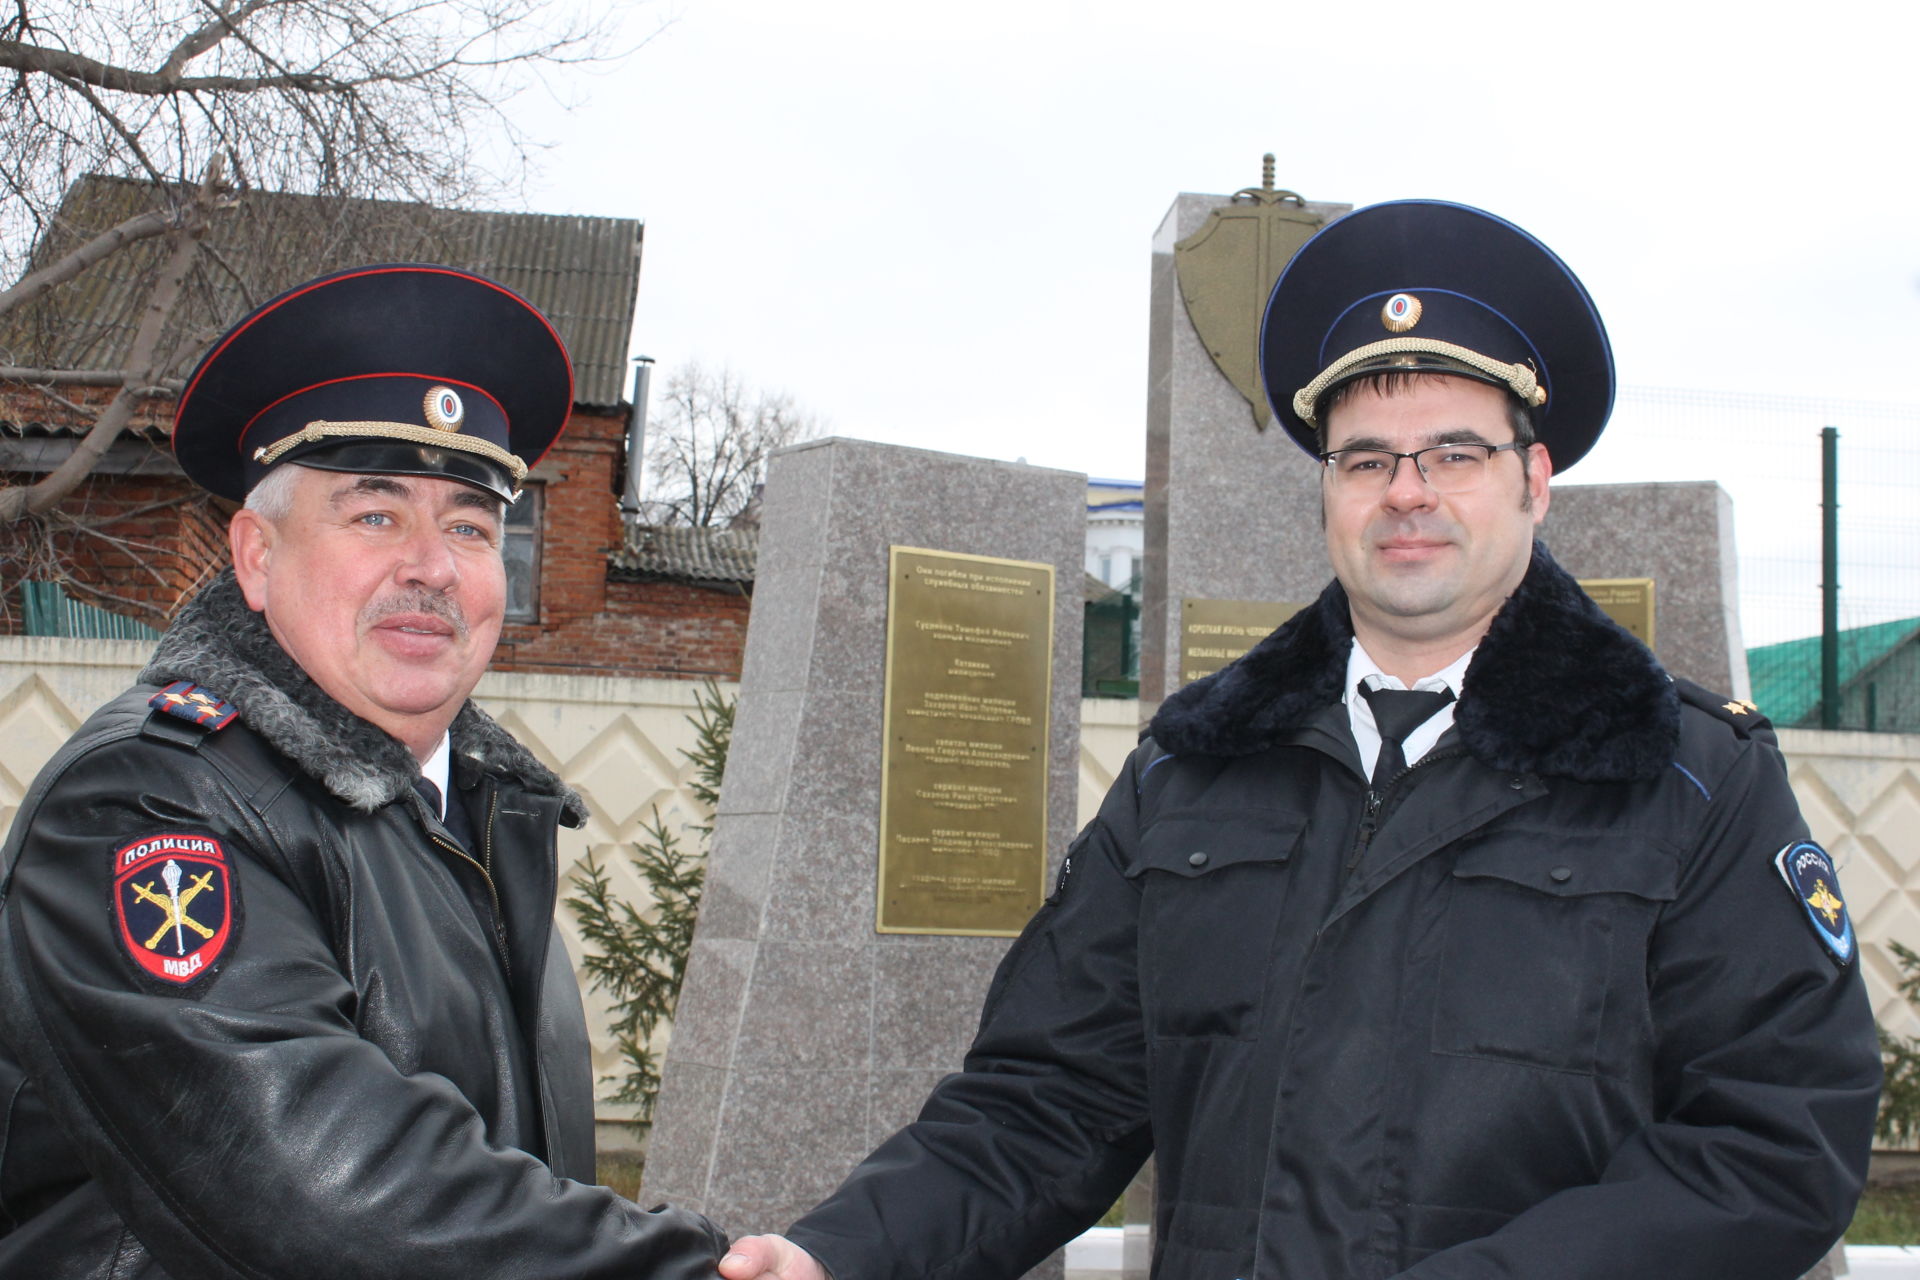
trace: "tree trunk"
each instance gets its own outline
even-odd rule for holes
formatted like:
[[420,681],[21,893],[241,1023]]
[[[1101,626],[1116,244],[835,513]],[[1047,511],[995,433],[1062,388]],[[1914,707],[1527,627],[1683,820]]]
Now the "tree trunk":
[[121,374],[119,390],[69,456],[56,469],[32,485],[0,489],[0,523],[9,523],[27,516],[44,514],[73,491],[89,474],[126,427],[144,396],[158,379],[157,355],[164,327],[180,297],[214,209],[221,182],[221,162],[215,158],[178,224],[166,233],[167,252],[156,275]]

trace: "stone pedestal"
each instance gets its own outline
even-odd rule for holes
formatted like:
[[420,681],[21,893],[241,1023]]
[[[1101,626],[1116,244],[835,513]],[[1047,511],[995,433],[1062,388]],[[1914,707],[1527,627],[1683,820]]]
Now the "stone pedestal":
[[1714,482],[1600,484],[1556,483],[1540,537],[1563,567],[1579,579],[1652,578],[1655,585],[1655,653],[1669,671],[1736,698],[1750,697],[1745,652],[1738,615],[1738,591],[1732,503],[1728,493]]
[[[1312,600],[1328,580],[1327,562],[1317,516],[1318,480],[1313,464],[1278,424],[1257,431],[1248,402],[1216,366],[1189,318],[1176,275],[1175,245],[1202,227],[1211,211],[1231,202],[1228,196],[1181,194],[1154,235],[1152,260],[1140,693],[1144,718],[1178,685],[1180,602],[1185,597],[1246,600]],[[1309,202],[1306,209],[1330,218],[1350,206]]]
[[893,544],[1053,564],[1056,572],[1047,798],[1049,877],[1071,836],[1075,820],[1085,476],[1078,474],[848,440],[827,440],[776,454],[766,483],[757,580],[731,753],[716,818],[706,892],[666,1059],[642,1202],[664,1199],[703,1211],[733,1236],[784,1228],[834,1189],[853,1165],[915,1114],[934,1082],[959,1066],[1005,938],[877,934],[875,912],[889,547]]

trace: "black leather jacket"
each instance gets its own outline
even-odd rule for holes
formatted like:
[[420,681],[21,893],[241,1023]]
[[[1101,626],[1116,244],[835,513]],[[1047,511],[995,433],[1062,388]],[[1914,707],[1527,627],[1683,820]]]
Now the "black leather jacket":
[[1452,730],[1371,811],[1340,698],[1351,634],[1338,587],[1232,668],[1171,698],[1070,856],[1057,890],[1001,964],[964,1070],[942,1082],[920,1115],[789,1233],[845,1280],[980,1280],[1019,1273],[1102,1212],[1149,1149],[1156,1165],[1156,1280],[1620,1280],[1793,1280],[1845,1229],[1864,1175],[1880,1073],[1873,1027],[1856,965],[1837,966],[1773,859],[1807,836],[1765,721],[1670,679],[1542,554],[1477,650]]
[[[413,765],[403,746],[333,704],[292,665],[225,579],[182,614],[138,686],[95,714],[49,764],[22,806],[0,861],[6,884],[0,943],[0,1275],[158,1280],[162,1277],[708,1277],[722,1243],[698,1215],[642,1210],[593,1183],[592,1098],[585,1027],[571,966],[553,928],[556,824],[585,816],[573,794],[471,704],[453,726],[455,798],[473,818],[475,849],[463,849],[412,790]],[[234,722],[214,730],[148,707],[162,680],[191,678],[240,709]],[[223,856],[151,861],[129,878],[116,874],[156,834],[179,835]]]

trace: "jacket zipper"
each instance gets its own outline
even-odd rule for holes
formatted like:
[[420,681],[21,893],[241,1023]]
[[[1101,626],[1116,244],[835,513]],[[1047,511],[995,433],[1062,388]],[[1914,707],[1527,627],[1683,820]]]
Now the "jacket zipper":
[[507,977],[511,982],[511,966],[502,925],[500,901],[496,885],[490,871],[492,826],[497,810],[498,798],[496,793],[491,799],[486,833],[483,844],[484,863],[475,859],[458,845],[430,832],[428,837],[440,848],[471,865],[480,873],[487,888],[492,906],[491,931],[494,943]]
[[[498,814],[499,800],[498,790],[490,788],[489,805],[482,849],[483,861],[483,872],[492,893],[494,883],[491,875],[494,829]],[[501,958],[504,972],[510,984],[512,980],[511,964],[503,918],[497,893],[493,893],[494,917],[493,923],[495,939]]]
[[1379,827],[1379,820],[1388,795],[1416,770],[1436,761],[1466,755],[1464,748],[1452,747],[1445,750],[1430,752],[1412,765],[1404,767],[1378,788],[1369,785],[1352,847],[1344,868],[1345,874],[1350,874],[1358,867]]

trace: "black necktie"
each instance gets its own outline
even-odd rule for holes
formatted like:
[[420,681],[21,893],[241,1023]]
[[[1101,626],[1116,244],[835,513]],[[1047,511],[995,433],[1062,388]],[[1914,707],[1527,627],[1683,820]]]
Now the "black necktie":
[[444,826],[464,847],[472,848],[474,844],[474,832],[465,810],[457,796],[443,806],[441,792],[433,782],[422,775],[415,778],[413,784],[415,789],[426,802],[432,815],[441,818]]
[[1358,690],[1370,705],[1382,744],[1371,776],[1371,786],[1378,788],[1408,766],[1402,745],[1405,737],[1452,701],[1454,696],[1451,690],[1431,691],[1368,688],[1363,684]]

